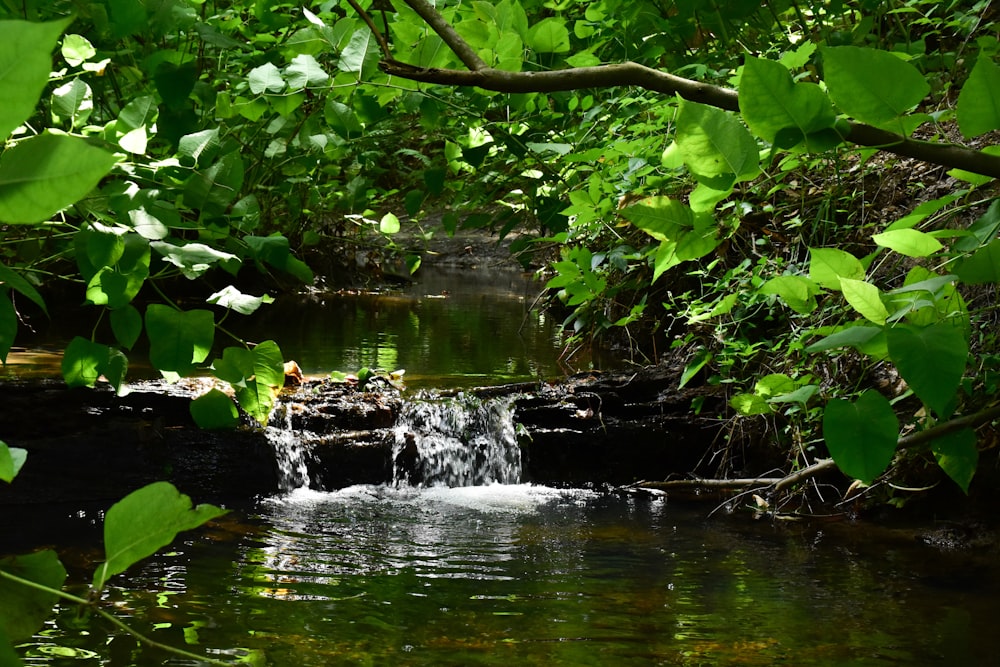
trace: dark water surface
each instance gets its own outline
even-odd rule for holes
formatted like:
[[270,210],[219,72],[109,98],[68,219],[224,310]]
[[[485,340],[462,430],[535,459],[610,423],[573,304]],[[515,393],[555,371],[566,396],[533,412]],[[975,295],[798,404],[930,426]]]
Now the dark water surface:
[[[705,519],[706,509],[677,506],[662,499],[639,499],[521,485],[399,490],[382,487],[354,487],[331,493],[300,490],[285,497],[261,501],[248,515],[240,512],[115,579],[109,596],[131,624],[162,642],[221,657],[239,657],[250,664],[279,666],[368,665],[986,665],[994,663],[999,641],[995,628],[1000,602],[995,556],[944,552],[920,545],[903,532],[872,534],[862,526],[773,525],[743,516]],[[186,665],[191,663],[136,644],[116,631],[110,640],[96,625],[90,633],[71,628],[66,612],[26,649],[28,665]]]

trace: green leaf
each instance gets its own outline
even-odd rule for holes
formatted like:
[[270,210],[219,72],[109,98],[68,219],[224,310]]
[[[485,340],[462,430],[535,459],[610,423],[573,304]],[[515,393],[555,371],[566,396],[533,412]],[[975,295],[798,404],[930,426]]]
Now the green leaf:
[[290,90],[294,91],[309,87],[320,87],[327,83],[330,77],[322,68],[313,56],[306,54],[301,54],[294,57],[291,63],[285,69],[285,74]]
[[235,387],[236,396],[241,408],[263,426],[267,423],[277,390],[284,384],[284,363],[280,349],[274,341],[265,341],[252,348],[252,375],[247,377],[245,385]]
[[232,429],[238,426],[240,421],[237,408],[230,396],[217,389],[213,388],[208,392],[194,399],[190,405],[190,412],[197,425],[203,429]]
[[22,448],[10,447],[2,441],[0,441],[0,480],[9,483],[15,478],[26,461],[28,451]]
[[192,175],[185,184],[184,189],[185,203],[194,208],[204,209],[214,213],[221,213],[240,194],[245,176],[244,162],[239,153],[234,150],[223,155],[209,167]]
[[974,431],[968,427],[935,439],[931,444],[932,451],[939,465],[951,479],[957,483],[964,493],[968,494],[969,486],[978,466],[979,454],[976,443],[976,436]]
[[120,308],[110,311],[110,323],[116,339],[121,346],[127,349],[131,349],[140,336],[143,324],[141,315],[135,307],[130,304]]
[[956,111],[957,120],[963,136],[970,138],[1000,128],[1000,67],[985,53],[981,52],[958,97]]
[[397,216],[391,213],[387,213],[382,218],[379,225],[379,229],[382,234],[390,235],[398,233],[400,230],[400,222]]
[[961,329],[945,321],[919,328],[905,325],[893,327],[887,331],[889,355],[902,377],[922,401],[932,408],[939,418],[945,419],[951,414],[955,397],[968,361],[969,346]]
[[250,89],[254,94],[259,95],[266,93],[279,93],[285,88],[286,83],[277,67],[273,63],[267,62],[251,70],[248,76],[248,82]]
[[883,325],[888,317],[889,313],[882,301],[879,289],[874,285],[865,281],[846,278],[841,278],[841,286],[844,297],[857,312],[870,321],[876,324]]
[[892,460],[897,445],[899,424],[888,400],[876,391],[868,390],[861,394],[855,403],[840,399],[831,400],[824,410],[823,423],[823,434],[830,453],[840,469],[847,475],[868,484],[884,472]]
[[[53,608],[58,598],[55,592],[48,592],[0,577],[0,599],[3,603],[0,607],[0,628],[10,641],[17,643],[30,639],[53,613]],[[34,553],[0,559],[0,570],[56,591],[61,589],[66,578],[66,572],[55,552],[50,549]]]
[[779,62],[747,56],[739,88],[739,106],[744,119],[754,133],[771,143],[785,149],[791,148],[804,141],[810,149],[827,149],[827,144],[812,146],[821,143],[814,135],[834,126],[836,114],[830,101],[818,85],[811,83],[794,83],[788,70]]
[[65,348],[61,365],[61,369],[64,379],[69,387],[77,387],[82,386],[93,387],[101,374],[101,369],[107,362],[109,351],[108,346],[91,341],[77,335]]
[[76,67],[93,58],[97,53],[90,41],[81,35],[75,34],[69,34],[64,37],[61,49],[61,53],[63,57],[70,66]]
[[620,213],[624,218],[655,239],[660,241],[677,240],[682,232],[694,226],[694,212],[680,201],[663,196],[658,196],[645,199],[640,202],[622,209]]
[[0,221],[11,223],[36,223],[45,221],[59,211],[76,202],[89,193],[118,161],[114,155],[77,137],[47,133],[19,141],[14,147],[0,154]]
[[730,399],[729,405],[741,415],[745,416],[749,416],[765,414],[771,414],[773,410],[763,397],[756,394],[737,394]]
[[96,590],[102,590],[109,577],[122,572],[135,563],[151,555],[164,546],[170,544],[178,533],[196,528],[208,521],[225,513],[222,509],[205,503],[193,508],[190,497],[181,493],[169,482],[156,482],[131,493],[107,510],[104,525],[105,561],[95,572],[93,583]]
[[791,308],[796,312],[802,314],[810,313],[817,308],[816,295],[821,291],[816,283],[802,276],[783,275],[770,279],[759,288],[760,293],[777,295]]
[[23,667],[23,664],[14,648],[12,643],[8,638],[2,626],[0,626],[0,667]]
[[718,190],[728,190],[736,181],[754,178],[759,172],[759,149],[756,142],[735,115],[710,106],[682,100],[677,121],[676,142],[691,173],[698,180]]
[[214,318],[212,312],[207,310],[180,311],[170,307],[158,304],[150,304],[146,310],[145,325],[150,344],[150,361],[157,370],[174,372],[183,375],[191,371],[195,365],[204,361],[210,352],[214,337]]
[[341,53],[338,63],[338,67],[341,71],[355,73],[362,79],[376,66],[379,55],[377,44],[370,30],[361,29],[353,32],[351,38]]
[[202,165],[210,163],[217,156],[221,146],[218,127],[182,136],[179,142],[177,153],[183,162],[193,165]]
[[51,108],[53,117],[68,120],[71,127],[79,127],[83,125],[92,113],[94,103],[92,90],[82,79],[76,78],[53,90],[51,100]]
[[955,273],[963,283],[973,285],[1000,282],[1000,239],[995,239],[987,245],[981,248],[963,262],[955,269]]
[[163,256],[164,260],[180,268],[183,275],[190,279],[195,279],[210,269],[215,264],[220,262],[227,270],[230,265],[239,265],[240,261],[236,255],[224,252],[200,243],[190,243],[179,246],[171,243],[159,241],[152,241],[149,246]]
[[130,303],[139,292],[149,275],[150,253],[149,241],[137,234],[131,233],[122,236],[124,251],[114,267],[103,266],[88,282],[86,294],[88,302],[97,305],[105,305],[112,309],[120,308]]
[[18,317],[10,297],[10,290],[3,286],[0,290],[0,362],[6,364],[9,353],[17,334],[18,322]]
[[48,316],[48,312],[44,299],[31,283],[18,273],[0,262],[0,282],[11,288],[29,299],[37,305]]
[[755,383],[754,392],[755,394],[767,399],[786,394],[795,390],[797,386],[795,382],[788,375],[781,373],[776,373],[763,376]]
[[0,141],[4,140],[20,125],[34,113],[53,66],[52,54],[60,35],[72,21],[72,17],[46,23],[32,23],[24,21],[0,21],[0,33],[4,36],[0,43],[0,101]]
[[564,53],[570,50],[569,32],[563,19],[553,17],[548,17],[531,26],[527,33],[526,43],[530,48],[539,53]]
[[262,305],[273,303],[274,299],[269,295],[265,294],[259,297],[243,294],[235,286],[230,285],[211,295],[207,300],[208,303],[232,310],[243,315],[249,315],[259,309]]
[[930,86],[919,71],[915,67],[889,52],[854,46],[822,47],[824,79],[832,99],[843,112],[863,123],[879,126],[887,124],[917,105],[930,91]]
[[918,258],[928,256],[941,250],[944,246],[935,238],[919,230],[903,228],[905,229],[897,229],[873,235],[872,238],[877,245],[888,248],[906,256]]
[[852,326],[827,336],[805,348],[805,352],[812,353],[848,346],[859,348],[867,343],[884,331],[882,327],[858,326]]
[[810,279],[823,288],[840,291],[841,287],[841,278],[846,278],[858,280],[865,278],[865,271],[860,261],[850,253],[834,248],[810,248]]

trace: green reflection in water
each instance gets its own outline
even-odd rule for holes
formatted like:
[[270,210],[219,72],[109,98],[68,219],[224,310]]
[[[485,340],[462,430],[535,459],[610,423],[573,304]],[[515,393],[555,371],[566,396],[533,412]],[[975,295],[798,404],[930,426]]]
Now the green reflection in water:
[[[119,582],[120,608],[160,640],[254,657],[273,666],[368,665],[877,665],[988,664],[993,653],[997,586],[996,569],[969,568],[967,556],[936,553],[910,542],[892,545],[872,540],[865,548],[828,538],[817,529],[787,530],[769,525],[707,521],[662,501],[627,499],[525,486],[418,490],[357,487],[330,494],[298,492],[294,499],[261,503],[259,529],[217,540],[198,539],[149,563]],[[106,655],[99,631],[85,637],[56,628],[35,645],[65,645]],[[165,656],[134,648],[103,665],[160,665]],[[38,656],[30,664],[64,664]]]

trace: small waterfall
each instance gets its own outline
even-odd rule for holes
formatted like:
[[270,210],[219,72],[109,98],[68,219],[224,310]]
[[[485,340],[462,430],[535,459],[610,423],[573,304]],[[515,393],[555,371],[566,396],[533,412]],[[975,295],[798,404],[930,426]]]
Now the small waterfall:
[[416,400],[405,403],[397,422],[392,456],[394,483],[419,484],[425,486],[476,486],[494,483],[515,484],[521,481],[521,453],[516,437],[512,414],[512,401],[496,399],[482,400],[461,395],[455,398],[432,400]]
[[271,416],[270,423],[266,428],[266,437],[273,447],[279,473],[279,488],[284,494],[300,488],[310,488],[310,481],[308,461],[309,457],[308,449],[293,428],[292,421],[293,410],[291,405],[279,402]]

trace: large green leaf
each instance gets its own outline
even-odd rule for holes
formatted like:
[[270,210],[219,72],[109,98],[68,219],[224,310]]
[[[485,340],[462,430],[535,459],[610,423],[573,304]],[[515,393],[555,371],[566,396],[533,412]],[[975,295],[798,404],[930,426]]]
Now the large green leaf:
[[705,105],[683,100],[677,120],[676,141],[688,168],[696,179],[718,190],[728,190],[736,181],[751,179],[759,173],[759,148],[752,136],[733,114]]
[[951,479],[957,483],[966,494],[978,465],[979,454],[976,442],[976,435],[972,429],[965,428],[933,440],[931,445],[932,451],[939,465]]
[[980,249],[956,267],[955,272],[963,283],[970,284],[1000,283],[1000,239],[996,239]]
[[937,239],[924,232],[914,229],[900,228],[873,235],[872,239],[877,245],[888,248],[906,256],[918,258],[928,256],[941,250],[943,246]]
[[306,54],[301,54],[294,57],[291,62],[285,69],[285,76],[291,90],[299,90],[307,87],[312,88],[324,85],[330,78],[313,56]]
[[279,93],[285,88],[286,83],[277,67],[269,61],[249,71],[248,82],[251,91],[255,94],[260,95],[266,93]]
[[274,341],[265,341],[252,348],[252,374],[242,386],[235,386],[236,397],[242,409],[262,425],[266,425],[274,402],[275,393],[284,384],[284,363],[280,349]]
[[691,209],[678,200],[663,196],[658,196],[645,199],[621,210],[620,215],[658,241],[676,241],[684,231],[694,226],[694,214]]
[[879,289],[874,285],[862,280],[856,280],[842,277],[840,281],[843,294],[848,303],[860,314],[871,322],[880,325],[884,324],[889,315],[888,311],[882,301]]
[[791,148],[804,141],[811,150],[824,150],[837,142],[820,133],[833,127],[836,117],[833,105],[820,87],[812,83],[794,83],[787,69],[779,62],[748,56],[740,79],[739,104],[743,118],[755,133],[770,143],[786,149]]
[[140,290],[149,275],[150,253],[150,243],[139,234],[131,233],[123,237],[124,250],[115,267],[104,266],[88,282],[86,294],[88,302],[97,305],[105,305],[112,309],[120,308],[130,303]]
[[956,394],[968,361],[969,346],[961,329],[946,321],[923,327],[900,325],[887,330],[889,355],[902,377],[922,401],[932,408],[939,418],[947,418],[953,410]]
[[528,46],[535,51],[541,53],[567,53],[570,49],[569,32],[563,19],[554,17],[548,17],[540,21],[529,28],[526,41]]
[[164,260],[178,267],[186,278],[194,279],[211,269],[213,265],[218,264],[233,273],[240,263],[240,259],[236,255],[224,252],[202,243],[190,243],[183,245],[177,245],[167,242],[155,241],[150,243],[151,248],[163,256]]
[[184,191],[185,203],[192,207],[205,210],[211,213],[222,213],[229,204],[240,194],[245,176],[244,161],[238,152],[232,151],[222,155],[218,160],[207,168],[196,172],[185,184]]
[[[17,643],[32,637],[52,614],[54,605],[58,598],[54,592],[48,592],[0,577],[0,628],[10,641]],[[30,554],[0,559],[0,570],[55,590],[61,589],[66,577],[66,572],[55,552],[50,549]]]
[[208,303],[232,310],[243,315],[250,315],[265,304],[273,303],[274,299],[269,295],[265,294],[259,297],[244,294],[231,285],[211,295],[207,300]]
[[10,447],[2,441],[0,441],[0,480],[9,483],[15,478],[24,464],[27,458],[27,450],[22,448]]
[[106,514],[104,524],[105,562],[96,569],[93,582],[96,589],[101,590],[108,579],[172,542],[178,533],[193,529],[225,513],[222,509],[205,503],[193,508],[190,497],[181,493],[169,482],[156,482],[131,493],[110,508]]
[[851,326],[833,333],[806,347],[805,352],[812,353],[848,346],[858,348],[868,343],[885,330],[881,327],[861,326]]
[[203,429],[232,429],[240,424],[239,413],[231,397],[219,390],[214,388],[195,399],[190,403],[190,412],[197,425]]
[[214,338],[215,324],[212,312],[207,310],[180,311],[168,306],[152,303],[146,310],[145,325],[150,344],[150,361],[157,370],[173,372],[183,375],[191,371],[195,365],[204,361],[210,352]]
[[868,48],[851,46],[823,47],[824,79],[832,99],[843,112],[864,123],[879,126],[890,122],[917,105],[930,91],[930,86],[919,71],[915,67],[889,52]]
[[72,17],[46,23],[32,23],[24,21],[0,21],[0,72],[0,143],[4,140],[35,111],[53,66],[52,54],[60,35],[72,21]]
[[834,248],[810,248],[810,267],[809,271],[811,280],[822,287],[833,290],[841,290],[841,278],[860,280],[864,278],[865,274],[864,268],[859,260],[848,252]]
[[820,291],[819,286],[811,280],[802,276],[784,275],[770,279],[759,288],[760,293],[777,295],[791,308],[796,312],[802,314],[810,313],[817,308],[816,296]]
[[46,221],[57,212],[79,200],[89,193],[117,162],[117,158],[111,153],[95,146],[80,137],[46,133],[20,141],[12,148],[0,154],[0,221],[11,223],[36,223]]
[[956,110],[957,118],[961,132],[965,137],[970,138],[1000,128],[1000,66],[993,62],[985,52],[980,54],[958,97]]
[[823,419],[823,435],[831,455],[838,466],[845,474],[868,484],[885,471],[891,461],[897,445],[899,424],[888,400],[876,391],[868,390],[861,394],[855,403],[840,399],[834,399],[825,407]]
[[81,127],[91,115],[94,103],[92,90],[82,79],[76,78],[52,91],[51,108],[53,115],[69,122],[71,128]]
[[94,342],[76,335],[65,348],[61,365],[61,369],[64,379],[68,386],[73,387],[85,386],[90,387],[94,386],[108,360],[109,352],[108,346]]

